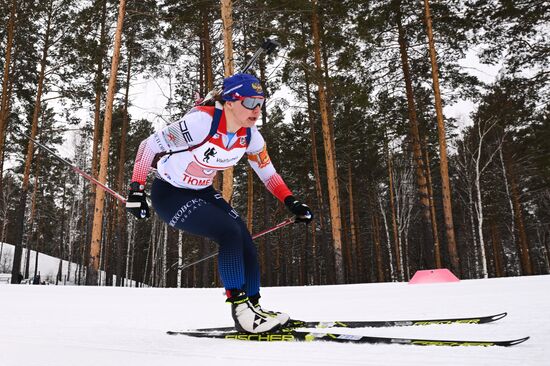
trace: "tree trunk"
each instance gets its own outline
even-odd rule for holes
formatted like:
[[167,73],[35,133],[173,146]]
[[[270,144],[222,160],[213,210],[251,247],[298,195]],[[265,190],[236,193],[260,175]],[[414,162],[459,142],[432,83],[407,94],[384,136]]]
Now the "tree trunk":
[[116,204],[108,204],[106,209],[107,215],[106,219],[105,240],[103,260],[104,261],[103,268],[106,276],[105,281],[105,286],[112,286],[113,270],[113,264],[112,262],[115,256],[113,254],[113,247],[115,244],[114,238],[116,226],[116,219],[117,209]]
[[376,270],[376,278],[378,282],[384,282],[384,268],[383,263],[381,243],[380,232],[380,227],[378,215],[376,205],[374,201],[375,192],[372,192],[369,196],[369,206],[371,211],[372,233],[372,237],[374,245],[375,256]]
[[41,100],[47,64],[48,51],[50,46],[50,34],[52,13],[51,2],[48,13],[47,24],[44,39],[44,45],[43,49],[37,88],[37,93],[35,102],[31,130],[31,139],[28,144],[22,186],[20,203],[19,204],[19,214],[17,222],[18,227],[15,241],[14,260],[12,268],[12,283],[18,283],[20,269],[20,265],[22,253],[22,246],[24,227],[24,215],[26,208],[26,200],[29,183],[29,179],[33,156],[34,144],[32,140],[36,138],[38,127],[38,119],[41,108]]
[[[358,244],[357,235],[356,223],[355,218],[355,204],[353,192],[353,178],[351,166],[351,163],[348,163],[348,184],[349,206],[350,234],[351,234],[351,253],[356,253]],[[358,282],[357,273],[357,258],[354,257],[354,260],[351,261],[349,270],[353,275],[355,282]]]
[[[350,233],[348,225],[350,220],[346,220],[345,215],[342,219],[342,226],[341,230],[342,236],[342,251],[344,267],[344,283],[351,283],[350,276],[351,278],[351,269],[352,257],[350,247]],[[345,201],[342,205],[342,211],[346,210],[345,209]],[[347,189],[346,185],[343,186]]]
[[[39,255],[40,251],[39,251],[41,244],[40,236],[38,234],[36,243],[35,248],[34,272],[33,279],[37,279],[40,274],[38,270],[39,260]],[[41,218],[39,218],[38,226],[38,230],[40,230],[40,224]],[[36,281],[39,282],[36,284],[41,284],[40,280]]]
[[[147,249],[144,253],[145,257],[145,261],[143,271],[143,275],[142,279],[143,283],[147,284],[151,286],[151,281],[147,281],[147,273],[149,265],[149,262],[152,262],[154,249],[154,245],[157,225],[157,220],[154,219],[152,225],[150,237],[148,238],[148,242],[149,244]],[[153,267],[153,264],[150,266]]]
[[[482,274],[482,278],[488,278],[487,259],[486,260],[485,242],[483,232],[484,216],[481,186],[481,175],[484,169],[480,168],[482,147],[485,134],[482,135],[480,123],[477,123],[479,137],[479,141],[475,158],[475,178],[474,185],[476,196],[475,204],[478,223],[478,233]],[[476,255],[476,264],[478,260]],[[477,272],[477,265],[476,270]]]
[[413,204],[412,199],[413,194],[414,169],[413,165],[410,161],[406,160],[401,166],[399,170],[393,170],[394,175],[395,191],[396,214],[398,222],[399,238],[402,250],[403,266],[404,280],[409,281],[411,270],[412,270],[409,246],[409,230],[412,217]]
[[529,251],[529,244],[526,232],[520,199],[520,195],[516,176],[511,157],[507,148],[504,152],[504,159],[509,179],[511,197],[514,210],[514,219],[518,234],[518,249],[520,256],[522,271],[522,275],[530,275],[534,274]]
[[[473,196],[473,187],[468,187],[469,190],[468,195],[468,211],[470,219],[471,232],[472,238],[472,244],[471,248],[473,248],[474,264],[474,271],[475,271],[474,275],[477,276],[479,267],[478,264],[479,257],[478,252],[478,245],[477,234],[475,230],[476,227],[475,222],[476,215],[475,215],[473,207],[475,207],[475,202]],[[471,279],[472,273],[470,265],[470,272],[469,276]]]
[[439,88],[439,84],[438,67],[436,58],[436,54],[433,36],[429,0],[424,0],[426,26],[429,45],[430,58],[432,67],[433,86],[435,99],[435,106],[437,118],[439,140],[440,152],[440,167],[442,190],[443,206],[445,225],[445,230],[449,255],[452,269],[455,274],[460,274],[460,265],[455,236],[452,209],[450,179],[449,181],[446,141],[445,127],[443,119],[442,104]]
[[283,266],[281,262],[281,247],[280,243],[282,243],[282,233],[283,232],[279,231],[278,236],[275,247],[274,260],[274,264],[273,262],[275,277],[273,280],[275,282],[271,285],[274,286],[279,286],[281,285],[281,281],[280,281],[283,268]]
[[475,173],[474,185],[477,200],[476,203],[476,210],[478,221],[478,233],[480,245],[480,253],[482,264],[482,274],[484,278],[488,277],[487,257],[486,254],[485,242],[483,234],[483,229],[484,217],[482,197],[481,186],[481,176],[491,162],[497,151],[498,151],[503,147],[499,146],[486,160],[487,160],[481,167],[482,152],[482,148],[484,145],[485,138],[490,131],[495,125],[494,121],[489,120],[483,124],[480,120],[474,124],[474,128],[477,129],[477,143],[476,154],[474,158]]
[[[513,202],[511,196],[506,165],[503,154],[504,146],[499,150],[499,155],[500,159],[504,185],[507,199],[510,210],[511,217],[510,221],[510,226],[509,233],[510,231],[511,241],[512,245],[516,245],[515,224],[515,211]],[[505,256],[505,265],[507,273],[511,273],[510,269],[511,265],[509,260],[507,260],[509,256]],[[515,275],[520,273],[519,269],[517,265],[512,265]],[[504,252],[506,253],[506,249]]]
[[410,128],[410,133],[413,156],[416,163],[416,173],[418,188],[418,193],[421,207],[423,224],[423,233],[424,237],[421,244],[423,248],[422,252],[423,256],[422,260],[427,268],[433,268],[435,264],[431,241],[433,241],[432,222],[431,217],[425,165],[422,155],[421,142],[416,111],[416,105],[410,72],[408,51],[407,50],[407,41],[405,37],[405,32],[402,25],[400,7],[402,2],[398,1],[396,8],[396,18],[398,29],[398,41],[400,49],[401,63],[405,82]]
[[[212,43],[210,37],[211,33],[209,19],[211,17],[207,9],[201,8],[202,15],[201,42],[203,53],[202,59],[203,63],[201,67],[204,71],[205,77],[202,93],[205,97],[210,91],[214,89],[214,79],[212,61]],[[212,186],[217,190],[219,190],[221,185],[220,174],[215,174]]]
[[35,244],[38,245],[38,228],[35,229],[36,208],[37,204],[37,197],[39,189],[38,185],[40,173],[40,160],[38,156],[35,161],[35,165],[34,169],[35,173],[35,177],[33,187],[33,192],[31,198],[31,207],[28,220],[27,238],[25,246],[26,246],[26,254],[24,270],[24,278],[29,278],[30,259],[30,255],[32,247],[33,235],[36,231],[36,238]]
[[391,244],[391,236],[389,232],[389,228],[386,214],[382,200],[382,196],[378,194],[378,201],[381,215],[382,215],[386,237],[386,247],[388,255],[388,263],[390,278],[391,282],[395,282],[397,278],[393,260],[393,256]]
[[404,278],[403,267],[403,260],[401,246],[401,242],[398,227],[397,217],[395,203],[394,183],[393,172],[393,163],[391,154],[386,140],[384,146],[385,147],[387,160],[389,185],[388,189],[389,191],[390,207],[392,219],[392,231],[394,242],[397,272],[397,280],[401,282]]
[[[78,253],[80,265],[78,267],[78,278],[75,278],[75,280],[79,286],[81,284],[83,268],[87,268],[88,258],[88,232],[87,228],[88,216],[87,205],[83,202],[81,209],[82,215],[82,219],[80,223],[80,232],[84,233],[84,237],[80,242]],[[82,197],[86,197],[86,184],[82,184]]]
[[12,179],[9,179],[6,187],[2,192],[1,190],[0,196],[2,200],[2,220],[0,236],[0,244],[2,247],[0,247],[0,264],[2,257],[2,252],[3,245],[8,233],[7,231],[8,225],[9,220],[7,219],[8,215],[8,202],[10,201],[15,188]]
[[[133,257],[133,251],[135,240],[135,220],[130,220],[128,227],[128,232],[126,245],[125,268],[125,281],[124,286],[132,286],[129,282],[133,278],[131,269]],[[181,264],[180,266],[177,268],[181,268]]]
[[65,216],[66,212],[65,208],[66,194],[66,181],[64,181],[63,187],[62,204],[61,229],[59,243],[58,249],[59,248],[58,256],[59,260],[58,273],[56,277],[56,286],[61,280],[62,282],[63,270],[64,247],[65,239]]
[[[126,151],[127,135],[129,120],[128,112],[129,96],[129,92],[131,79],[132,57],[131,49],[129,47],[127,57],[127,67],[124,102],[119,152],[119,156],[117,182],[117,191],[121,192],[125,191],[124,187],[125,181],[125,171]],[[114,218],[117,235],[116,246],[116,266],[115,271],[117,279],[116,282],[116,286],[121,286],[124,274],[123,261],[124,245],[127,241],[126,236],[127,217],[125,208],[123,204],[119,203],[117,206],[117,213]]]
[[432,174],[431,176],[430,162],[427,143],[427,139],[425,136],[424,141],[424,159],[426,163],[426,173],[428,193],[429,202],[431,218],[433,239],[434,241],[434,250],[435,262],[436,268],[442,268],[441,252],[440,247],[440,243],[438,231],[437,226],[437,218],[435,209],[435,205],[433,193]]
[[212,46],[210,38],[210,26],[209,21],[210,17],[207,11],[203,11],[202,22],[202,29],[201,42],[203,46],[204,63],[203,65],[205,73],[204,94],[205,95],[214,88],[214,82],[212,62]]
[[308,250],[309,246],[310,232],[307,228],[304,230],[305,240],[301,241],[299,249],[300,253],[299,252],[300,262],[300,282],[297,284],[300,286],[304,286],[309,284],[309,275],[311,266],[309,264],[310,260],[312,256]]
[[183,232],[180,230],[178,230],[178,239],[177,243],[178,253],[178,258],[177,265],[178,263],[177,276],[177,288],[181,288],[182,286],[182,269],[181,269],[183,265]]
[[163,244],[161,258],[161,281],[160,286],[164,288],[168,287],[167,286],[167,279],[168,269],[167,265],[168,245],[168,230],[169,226],[164,224],[163,229],[164,235],[163,240]]
[[[91,174],[93,178],[98,178],[98,154],[100,135],[100,123],[101,105],[103,81],[103,59],[106,52],[107,45],[106,28],[106,22],[107,0],[97,0],[102,1],[102,5],[100,25],[100,31],[98,51],[96,54],[96,72],[94,86],[95,99],[92,149],[91,168]],[[96,187],[94,184],[90,184],[87,212],[90,213],[94,211]],[[92,215],[88,215],[86,223],[86,233],[88,237],[86,239],[86,254],[92,249],[89,240],[89,236],[92,229],[93,222]],[[86,259],[83,264],[87,270],[89,264],[89,256],[86,255]]]
[[[208,261],[204,261],[198,264],[197,279],[196,285],[201,287],[205,287],[205,280],[208,270],[209,265]],[[197,238],[199,243],[198,242],[197,261],[207,256],[208,248],[207,241],[205,237]]]
[[[232,0],[221,0],[221,12],[223,24],[224,52],[224,72],[225,78],[234,74],[233,50],[232,33],[232,27],[233,23],[232,14]],[[233,166],[223,171],[223,183],[222,187],[223,189],[222,194],[225,200],[230,203],[233,192]]]
[[[317,217],[316,222],[319,222],[320,232],[320,247],[323,248],[327,246],[326,236],[324,236],[326,224],[324,195],[322,188],[318,157],[318,147],[317,149],[315,118],[313,114],[313,103],[311,97],[310,84],[311,86],[309,68],[303,67],[304,73],[305,89],[307,104],[308,119],[310,127],[311,152],[315,185],[315,191],[317,200],[316,211]],[[312,240],[315,246],[312,264],[314,272],[318,272],[318,267],[316,255],[317,250],[316,245],[317,239],[316,230],[312,230]],[[303,61],[304,65],[307,65],[307,54],[304,52]],[[301,47],[306,48],[306,42],[304,39]],[[306,34],[305,28],[302,34]],[[319,284],[321,280],[319,276],[318,282]]]
[[[100,169],[98,179],[104,185],[106,181],[108,159],[109,157],[109,149],[114,96],[116,89],[116,83],[118,66],[120,54],[120,48],[125,9],[125,0],[120,0],[119,10],[111,68],[106,104],[103,131],[103,135],[100,162]],[[99,266],[99,256],[101,244],[103,213],[105,192],[101,189],[96,190],[94,212],[90,253],[90,261],[88,266],[87,285],[97,285],[97,281]]]
[[492,244],[494,261],[495,271],[495,277],[503,277],[503,269],[501,257],[501,251],[502,245],[500,237],[496,223],[495,223],[494,218],[491,222],[491,230]]
[[325,149],[325,157],[327,168],[327,174],[332,232],[334,253],[334,268],[336,277],[335,279],[337,284],[344,284],[344,265],[342,256],[341,223],[340,205],[335,147],[335,143],[331,136],[327,106],[327,102],[323,77],[323,72],[321,62],[321,55],[320,34],[318,14],[317,0],[313,0],[312,29],[313,36],[319,98],[323,131],[323,137]]
[[[100,134],[100,129],[99,125],[100,123],[101,103],[102,95],[103,73],[103,59],[106,48],[107,39],[106,38],[106,18],[107,0],[102,0],[103,5],[102,9],[100,25],[100,36],[96,62],[97,66],[96,71],[95,84],[95,98],[93,139],[92,152],[91,173],[93,177],[97,177],[98,168],[97,164],[98,160],[98,153]],[[91,192],[95,192],[96,188],[92,183],[91,188]],[[90,203],[94,203],[92,197]]]
[[[265,279],[268,287],[272,280],[271,271],[272,273],[271,264],[271,251],[269,237],[270,236],[266,235],[262,237],[262,243],[259,247],[258,256],[257,256],[260,263],[261,278]],[[257,210],[264,213],[263,226],[265,228],[271,227],[270,210],[273,202],[277,205],[277,200],[273,200],[274,196],[266,189],[263,189],[263,195],[264,199],[263,204],[263,208]],[[267,91],[263,81],[266,80],[265,69],[265,59],[260,57],[259,61],[260,81],[265,92]],[[266,104],[262,108],[262,131],[268,131],[269,128],[267,120]],[[220,276],[215,275],[216,283]],[[217,273],[217,261],[215,265],[216,271],[213,273]],[[248,168],[251,174],[252,176],[252,170]],[[247,199],[251,199],[249,195]]]
[[9,109],[10,90],[8,87],[8,83],[10,74],[11,54],[13,43],[16,15],[16,0],[12,0],[10,14],[7,29],[7,38],[6,45],[4,66],[2,84],[2,91],[0,105],[0,156],[2,167],[0,170],[0,192],[3,188],[3,171],[4,149],[5,132],[7,128]]

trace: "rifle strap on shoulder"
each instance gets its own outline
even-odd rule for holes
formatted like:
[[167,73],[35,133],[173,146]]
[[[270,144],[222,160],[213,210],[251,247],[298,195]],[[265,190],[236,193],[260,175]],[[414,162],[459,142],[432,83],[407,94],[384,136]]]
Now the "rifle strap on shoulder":
[[[218,129],[221,119],[223,112],[223,106],[220,102],[216,102],[214,111],[213,116],[211,127],[209,132],[203,141],[198,144],[185,149],[173,151],[167,151],[156,154],[150,166],[155,169],[157,168],[158,161],[163,157],[167,155],[171,156],[171,155],[182,152],[191,151],[203,145],[210,140],[211,137],[215,135]],[[247,144],[250,140],[249,136],[250,134],[250,129],[247,129]]]

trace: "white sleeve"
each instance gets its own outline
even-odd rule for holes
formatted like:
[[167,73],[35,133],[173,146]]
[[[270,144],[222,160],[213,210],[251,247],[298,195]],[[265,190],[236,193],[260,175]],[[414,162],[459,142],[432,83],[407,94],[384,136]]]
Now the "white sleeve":
[[276,170],[270,159],[265,141],[255,126],[251,130],[251,139],[246,152],[248,156],[248,162],[255,172],[265,185],[270,192],[282,202],[287,196],[292,195],[292,193],[287,186]]
[[212,121],[212,117],[206,112],[192,110],[181,119],[169,125],[145,139],[140,145],[135,159],[132,180],[145,184],[147,176],[156,155],[160,153],[172,150],[172,151],[183,150],[192,146],[200,144],[207,136],[211,127]]

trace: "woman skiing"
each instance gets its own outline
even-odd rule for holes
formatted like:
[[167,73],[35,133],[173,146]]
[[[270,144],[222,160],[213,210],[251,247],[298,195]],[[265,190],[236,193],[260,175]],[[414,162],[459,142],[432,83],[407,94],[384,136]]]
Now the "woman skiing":
[[248,229],[237,213],[212,186],[216,172],[234,166],[246,152],[249,163],[271,193],[287,206],[296,217],[296,221],[308,222],[312,220],[313,214],[309,207],[297,200],[276,171],[270,160],[263,137],[255,126],[265,100],[264,94],[259,80],[250,74],[236,74],[224,80],[221,100],[215,107],[201,106],[194,107],[180,120],[155,133],[141,143],[136,158],[126,206],[128,211],[138,218],[144,218],[150,215],[144,189],[148,172],[154,160],[158,160],[156,164],[156,176],[151,188],[151,199],[153,207],[161,219],[175,228],[212,239],[219,245],[218,267],[237,330],[253,333],[259,333],[277,329],[289,321],[289,315],[279,312],[268,311],[259,306],[260,290],[260,276],[256,248]]

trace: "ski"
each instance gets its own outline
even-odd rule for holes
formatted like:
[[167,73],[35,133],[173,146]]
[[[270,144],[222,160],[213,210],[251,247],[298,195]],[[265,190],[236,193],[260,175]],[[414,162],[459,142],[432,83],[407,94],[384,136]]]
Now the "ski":
[[493,322],[504,318],[507,314],[506,312],[498,314],[478,317],[457,318],[435,319],[411,320],[399,320],[377,321],[310,321],[290,320],[290,326],[286,326],[284,327],[297,328],[339,328],[388,327],[416,326],[435,325],[460,324],[481,324]]
[[[485,316],[458,318],[434,319],[412,320],[401,320],[363,321],[309,321],[295,320],[291,319],[285,326],[286,329],[309,328],[368,328],[415,326],[462,324],[479,324],[490,323],[502,319],[508,314],[504,312],[498,314]],[[200,332],[219,331],[227,332],[235,329],[232,327],[217,327],[213,328],[202,328],[191,330]]]
[[403,338],[385,337],[343,334],[337,334],[325,332],[318,333],[314,332],[300,331],[293,329],[287,329],[277,332],[270,332],[258,334],[253,334],[234,331],[172,331],[166,332],[170,335],[183,335],[191,337],[245,341],[264,342],[327,342],[340,343],[363,344],[393,344],[423,346],[463,346],[490,347],[495,346],[510,347],[524,342],[530,338],[526,337],[512,340],[489,341],[485,340],[480,341],[468,340],[451,340],[429,339]]

